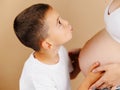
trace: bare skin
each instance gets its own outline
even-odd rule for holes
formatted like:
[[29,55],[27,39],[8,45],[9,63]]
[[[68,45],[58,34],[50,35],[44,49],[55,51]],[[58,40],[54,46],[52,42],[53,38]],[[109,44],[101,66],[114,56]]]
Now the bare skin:
[[95,63],[91,66],[90,66],[86,77],[83,81],[78,90],[88,90],[91,85],[100,78],[103,74],[103,72],[99,71],[101,72],[94,73],[91,71],[100,65],[97,61],[96,63]]

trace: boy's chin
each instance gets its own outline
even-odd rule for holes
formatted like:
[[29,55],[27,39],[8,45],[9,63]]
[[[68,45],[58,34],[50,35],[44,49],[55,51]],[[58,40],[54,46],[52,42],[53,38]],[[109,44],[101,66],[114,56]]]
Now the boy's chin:
[[70,39],[69,42],[72,38],[72,35]]
[[68,41],[72,40],[72,36],[70,39],[69,38],[67,42],[70,42]]

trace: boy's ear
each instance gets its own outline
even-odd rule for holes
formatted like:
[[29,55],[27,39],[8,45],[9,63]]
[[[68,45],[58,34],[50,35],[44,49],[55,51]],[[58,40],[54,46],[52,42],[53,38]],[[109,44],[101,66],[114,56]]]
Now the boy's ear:
[[51,49],[52,48],[52,44],[47,40],[44,40],[44,42],[43,40],[41,44],[44,49]]

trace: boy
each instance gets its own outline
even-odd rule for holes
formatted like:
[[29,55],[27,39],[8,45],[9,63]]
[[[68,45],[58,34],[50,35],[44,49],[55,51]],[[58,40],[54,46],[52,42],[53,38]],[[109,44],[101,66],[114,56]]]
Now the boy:
[[[33,49],[35,52],[32,53],[27,60],[24,65],[24,66],[20,80],[20,90],[71,90],[70,87],[70,75],[69,77],[70,72],[72,72],[73,69],[69,59],[68,54],[66,50],[62,45],[72,39],[72,28],[70,24],[65,20],[61,18],[59,14],[50,6],[47,4],[35,4],[37,5],[32,5],[32,6],[26,9],[17,16],[14,21],[14,28],[16,35],[21,42],[23,44],[28,47]],[[75,74],[77,74],[81,71],[80,70],[76,70],[79,71]],[[71,73],[71,75],[71,77],[73,73]]]
[[70,24],[65,20],[61,18],[59,14],[50,6],[46,4],[36,4],[26,9],[17,16],[14,22],[14,29],[17,36],[20,41],[26,46],[31,48],[36,51],[34,52],[33,52],[25,63],[22,74],[20,80],[20,90],[45,90],[57,90],[55,89],[64,90],[70,90],[70,86],[69,71],[73,70],[72,69],[72,67],[70,64],[69,58],[67,53],[65,49],[62,45],[72,39],[72,28]]

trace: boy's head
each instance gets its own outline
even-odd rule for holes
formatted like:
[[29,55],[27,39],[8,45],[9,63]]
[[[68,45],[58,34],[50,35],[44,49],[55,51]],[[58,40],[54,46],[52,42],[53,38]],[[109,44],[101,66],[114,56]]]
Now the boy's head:
[[51,48],[51,46],[55,45],[59,45],[63,44],[72,38],[72,34],[71,32],[72,28],[67,21],[63,20],[59,15],[50,5],[46,4],[35,4],[37,5],[32,5],[32,6],[26,9],[17,16],[14,21],[14,30],[18,38],[24,45],[33,49],[36,51],[38,51],[42,48],[47,48],[45,49]]

